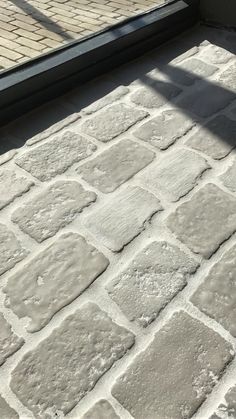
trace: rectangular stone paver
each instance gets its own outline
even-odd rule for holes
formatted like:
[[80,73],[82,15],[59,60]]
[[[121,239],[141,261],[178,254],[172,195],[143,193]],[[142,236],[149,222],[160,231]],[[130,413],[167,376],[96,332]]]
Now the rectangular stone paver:
[[143,87],[134,92],[130,97],[131,101],[137,105],[143,106],[150,109],[154,108],[158,108],[164,105],[168,102],[175,98],[175,97],[181,93],[181,89],[173,84],[166,82],[157,82],[148,87]]
[[78,297],[108,266],[109,262],[106,257],[95,248],[86,242],[82,236],[74,233],[67,233],[60,237],[50,246],[37,255],[20,270],[14,275],[9,278],[7,284],[4,289],[6,296],[5,304],[13,310],[20,318],[26,316],[30,319],[30,323],[26,330],[34,332],[39,330],[48,323],[55,313]]
[[5,272],[12,268],[19,262],[27,256],[28,252],[27,250],[23,248],[21,244],[12,231],[8,229],[4,224],[0,224],[0,275]]
[[90,191],[86,191],[77,181],[63,181],[59,180],[46,189],[35,196],[31,200],[27,201],[13,212],[12,217],[12,221],[18,224],[21,229],[35,239],[36,241],[41,242],[57,233],[57,231],[68,224],[86,207],[96,200],[96,194]]
[[[15,353],[16,351],[20,349],[24,342],[23,338],[18,337],[12,330],[11,326],[8,323],[2,314],[0,312],[0,365],[4,364],[8,357]],[[0,400],[0,413],[1,411],[1,398]],[[1,414],[0,417],[2,418]]]
[[131,414],[136,419],[154,418],[159,419],[186,419],[191,418],[216,383],[228,362],[232,359],[232,347],[222,337],[199,321],[180,311],[172,317],[169,321],[156,335],[150,346],[135,358],[124,374],[119,378],[113,387],[112,394]]
[[131,140],[123,140],[100,154],[92,160],[84,164],[77,169],[77,173],[81,174],[82,178],[104,193],[108,193],[114,191],[119,186],[147,165],[154,159],[155,155],[154,153],[143,146]]
[[191,300],[199,309],[217,321],[224,327],[236,338],[236,246],[234,246],[229,250],[227,251],[219,261],[213,267],[205,279],[202,285],[201,284],[192,297]]
[[106,203],[88,216],[85,222],[86,227],[99,239],[100,238],[107,247],[114,251],[119,251],[135,237],[143,231],[145,227],[145,223],[151,218],[153,214],[161,210],[162,208],[159,201],[155,196],[143,189],[138,187],[128,187],[113,198],[110,202]]
[[123,86],[119,86],[119,87],[113,90],[113,91],[102,98],[94,102],[90,105],[83,109],[81,113],[87,115],[89,115],[105,107],[106,106],[110,105],[114,102],[124,97],[129,91],[128,87]]
[[229,118],[223,115],[218,115],[201,128],[191,137],[187,140],[186,145],[187,145],[208,155],[214,159],[218,160],[223,158],[228,155],[235,146],[236,130],[236,122]]
[[219,178],[226,188],[227,187],[230,191],[235,192],[236,192],[236,159],[235,157],[232,163],[228,168],[225,173],[222,174]]
[[146,122],[137,129],[134,133],[136,137],[149,143],[153,146],[157,148],[162,150],[167,149],[171,145],[179,138],[183,136],[194,126],[194,122],[190,118],[186,117],[183,113],[178,110],[168,110],[153,118]]
[[103,142],[107,142],[111,140],[121,134],[125,132],[132,126],[139,121],[140,121],[149,115],[147,112],[124,104],[115,104],[97,113],[81,124],[80,128],[81,132]]
[[193,84],[196,80],[201,79],[206,79],[211,76],[219,69],[215,66],[207,63],[197,58],[190,58],[174,66],[167,69],[167,73],[170,77],[173,76],[174,80],[183,85],[187,85],[188,86]]
[[0,395],[0,415],[1,419],[19,419],[19,416],[14,409],[11,408],[5,400]]
[[17,175],[14,171],[5,169],[0,171],[0,209],[4,208],[6,206],[14,200],[15,198],[20,196],[27,192],[31,187],[34,183],[30,180],[24,177],[20,176]]
[[194,188],[204,171],[210,168],[210,167],[206,160],[201,156],[183,148],[176,151],[171,151],[161,158],[158,164],[158,162],[145,170],[139,177],[142,184],[147,186],[157,194],[160,192],[170,201],[176,201]]
[[69,317],[34,349],[24,356],[12,373],[11,388],[19,398],[37,417],[46,418],[46,414],[54,409],[65,414],[71,410],[95,385],[99,379],[117,360],[123,356],[134,343],[134,337],[132,333],[112,321],[105,312],[101,311],[96,305],[89,303]]
[[195,272],[198,266],[196,262],[176,247],[166,242],[153,242],[136,255],[128,267],[111,282],[107,286],[108,293],[121,309],[129,320],[135,321],[141,326],[146,327],[156,318],[159,313],[186,284],[189,276]]
[[218,249],[220,245],[236,231],[236,199],[231,195],[226,193],[215,185],[208,184],[196,192],[189,201],[180,205],[168,218],[167,224],[174,234],[193,251],[200,254],[206,258],[208,258]]
[[109,403],[105,400],[101,400],[95,404],[82,418],[83,419],[120,419],[120,418],[115,412],[113,408],[110,403]]
[[50,179],[58,174],[62,174],[73,164],[89,156],[96,150],[96,146],[83,137],[73,132],[68,131],[61,135],[60,135],[51,140],[46,142],[43,144],[36,147],[25,153],[16,159],[16,163],[22,168],[29,172],[41,181],[45,181]]

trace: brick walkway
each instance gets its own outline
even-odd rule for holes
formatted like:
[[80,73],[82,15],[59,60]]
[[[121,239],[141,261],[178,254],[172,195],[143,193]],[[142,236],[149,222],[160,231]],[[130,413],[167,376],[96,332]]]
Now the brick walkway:
[[164,2],[164,0],[60,0],[0,0],[0,70],[9,68],[17,64],[38,56],[73,40],[79,39],[117,23],[127,18],[143,12]]
[[236,417],[236,160],[235,33],[202,28],[190,32],[148,55],[80,88],[18,120],[1,130],[0,210],[0,377],[0,418],[25,418],[56,419],[94,419],[189,419],[217,419]]

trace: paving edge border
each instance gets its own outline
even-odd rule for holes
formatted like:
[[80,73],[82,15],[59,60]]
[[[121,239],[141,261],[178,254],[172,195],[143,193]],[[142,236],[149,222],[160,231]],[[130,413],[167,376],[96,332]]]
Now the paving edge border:
[[199,16],[198,0],[173,0],[162,6],[117,25],[97,34],[90,38],[70,44],[50,53],[18,66],[0,75],[0,125],[3,125],[35,107],[64,93],[76,84],[83,83],[104,73],[109,70],[142,54],[148,50],[161,44],[197,23]]

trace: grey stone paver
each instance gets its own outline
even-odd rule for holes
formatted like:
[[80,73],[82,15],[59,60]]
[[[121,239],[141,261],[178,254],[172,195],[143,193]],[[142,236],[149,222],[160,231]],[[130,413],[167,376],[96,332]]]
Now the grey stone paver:
[[109,263],[106,257],[89,244],[88,244],[84,238],[74,233],[68,233],[60,237],[50,246],[43,251],[14,275],[10,277],[4,291],[6,295],[6,305],[10,307],[19,317],[27,316],[31,321],[27,329],[31,332],[39,330],[48,323],[54,314],[77,297],[105,270]]
[[118,419],[120,418],[115,412],[112,406],[105,400],[101,400],[95,404],[82,418],[83,419]]
[[160,202],[155,196],[143,189],[138,187],[129,187],[114,197],[112,202],[109,202],[103,205],[103,207],[96,210],[85,220],[86,227],[95,235],[102,240],[107,247],[114,251],[119,251],[135,237],[141,233],[145,229],[145,224],[152,216],[155,213],[162,209]]
[[204,153],[217,160],[223,158],[228,155],[235,146],[236,128],[236,122],[229,118],[223,115],[218,115],[207,123],[204,127],[200,128],[185,144],[189,146]]
[[[25,355],[12,373],[11,388],[23,403],[33,412],[41,418],[46,418],[47,411],[54,408],[65,414],[71,410],[95,385],[100,378],[117,360],[123,356],[134,343],[134,337],[132,333],[117,324],[94,304],[89,303],[85,306],[64,320],[60,327],[56,328],[51,335],[42,341],[36,348]],[[36,393],[35,389],[43,379],[43,386],[39,387]],[[53,358],[48,354],[53,353]],[[22,379],[25,385],[22,386]]]
[[12,220],[19,225],[22,230],[39,242],[40,242],[56,234],[58,230],[73,221],[78,214],[86,207],[96,200],[96,195],[94,192],[86,191],[78,182],[72,181],[57,181],[39,194],[27,201],[12,214]]
[[158,108],[164,105],[169,102],[181,93],[181,89],[173,84],[166,82],[160,82],[153,83],[150,87],[143,87],[139,89],[130,96],[131,101],[136,104],[148,108]]
[[206,160],[197,154],[185,149],[180,149],[177,151],[171,151],[156,165],[146,169],[145,172],[140,175],[140,181],[145,185],[146,185],[157,194],[161,192],[169,201],[176,201],[193,189],[199,179],[204,171],[210,168],[210,167]]
[[[2,314],[0,312],[0,365],[4,364],[8,357],[15,353],[16,351],[20,349],[24,342],[24,340],[16,335],[12,330],[11,326],[8,323]],[[0,400],[0,413],[1,411],[1,398]]]
[[89,156],[96,150],[96,146],[83,137],[73,132],[68,131],[62,135],[59,135],[53,139],[25,153],[16,159],[16,163],[22,168],[31,173],[35,177],[42,181],[46,181],[59,174],[63,173],[73,164]]
[[15,410],[10,407],[4,399],[0,396],[0,417],[3,419],[18,419],[19,417],[19,416]]
[[130,265],[106,287],[111,297],[120,307],[128,319],[137,321],[140,326],[147,327],[158,315],[158,314],[186,284],[190,275],[196,271],[198,265],[194,260],[190,258],[176,247],[166,242],[153,242],[139,253],[132,261]]
[[193,251],[202,255],[208,259],[219,247],[227,239],[236,231],[236,199],[231,195],[226,193],[215,185],[208,184],[201,189],[188,201],[180,205],[168,218],[167,223],[169,227],[179,239],[187,245]]
[[4,208],[6,206],[10,203],[17,197],[22,195],[29,190],[34,183],[30,180],[26,179],[25,177],[19,176],[13,171],[9,170],[1,170],[0,173],[0,209]]
[[16,237],[15,234],[4,225],[0,223],[0,275],[5,272],[12,268],[19,262],[26,257],[29,252],[24,248],[22,246],[20,242]]
[[76,171],[89,183],[101,191],[105,193],[111,192],[147,165],[154,159],[155,155],[154,153],[143,146],[131,140],[125,139],[114,145],[107,150],[103,152],[93,159],[79,167]]
[[[69,92],[63,96],[26,114],[1,128],[0,161],[0,365],[0,417],[25,419],[106,418],[162,419],[210,419],[228,419],[235,416],[235,293],[236,227],[235,140],[236,136],[234,76],[236,36],[231,32],[201,25],[126,65]],[[38,25],[35,32],[34,14],[20,13],[16,4],[3,8],[0,3],[0,42],[6,28],[12,33],[11,42],[15,44],[20,36],[23,49],[39,48],[48,35],[55,37],[46,46],[52,48],[60,42],[60,35]],[[75,27],[67,1],[29,0],[24,6],[37,8],[51,16],[58,16],[63,9],[63,21],[72,35]],[[117,9],[143,8],[143,0],[94,0],[94,8],[104,20]],[[96,20],[88,12],[91,0],[77,0],[72,9],[84,10],[80,17]],[[30,34],[32,42],[31,46],[22,40]]]
[[228,251],[227,251],[219,261],[213,267],[205,279],[203,283],[197,290],[192,297],[191,300],[198,308],[213,318],[225,327],[236,338],[236,326],[235,322],[236,316],[236,246],[235,246]]
[[213,387],[225,366],[232,358],[230,353],[231,347],[222,337],[207,327],[202,323],[183,312],[174,315],[171,319],[157,334],[152,343],[145,351],[135,358],[133,362],[123,375],[117,381],[112,390],[113,396],[137,419],[146,419],[147,410],[150,418],[174,419],[191,418]]
[[115,104],[101,111],[84,122],[82,124],[80,128],[81,132],[103,142],[107,142],[128,130],[134,124],[148,116],[148,114],[146,111],[131,107],[124,104]]
[[183,113],[177,110],[169,110],[162,113],[162,114],[156,117],[151,119],[147,122],[140,126],[134,133],[136,137],[149,143],[153,146],[159,149],[163,150],[167,148],[175,142],[179,138],[180,138],[190,130],[194,126],[194,122],[190,118],[186,117]]

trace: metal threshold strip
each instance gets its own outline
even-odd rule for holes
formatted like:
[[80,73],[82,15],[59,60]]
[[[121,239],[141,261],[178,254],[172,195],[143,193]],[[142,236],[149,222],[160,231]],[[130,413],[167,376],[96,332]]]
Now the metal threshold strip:
[[134,58],[150,49],[159,45],[196,23],[199,18],[197,0],[172,0],[162,6],[113,26],[88,38],[68,44],[54,51],[22,64],[0,74],[0,124],[3,125],[35,107],[64,93],[71,88],[100,75],[117,66]]

